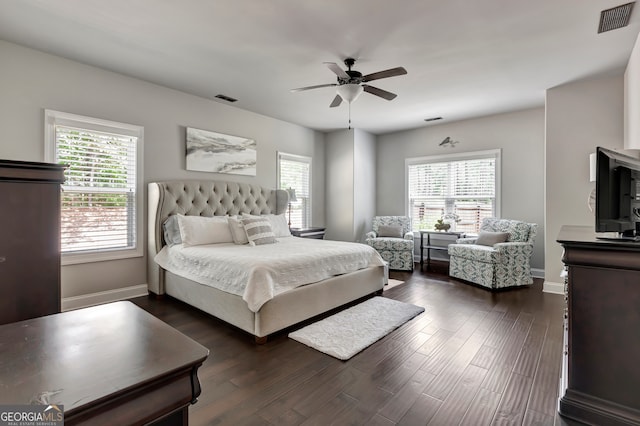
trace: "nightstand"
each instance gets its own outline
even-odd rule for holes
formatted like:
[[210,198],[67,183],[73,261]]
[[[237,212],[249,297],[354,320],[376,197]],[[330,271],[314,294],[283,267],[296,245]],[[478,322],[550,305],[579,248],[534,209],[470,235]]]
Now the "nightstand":
[[290,230],[292,235],[297,237],[317,239],[324,239],[325,233],[326,228],[322,227],[310,227],[306,228],[291,228]]

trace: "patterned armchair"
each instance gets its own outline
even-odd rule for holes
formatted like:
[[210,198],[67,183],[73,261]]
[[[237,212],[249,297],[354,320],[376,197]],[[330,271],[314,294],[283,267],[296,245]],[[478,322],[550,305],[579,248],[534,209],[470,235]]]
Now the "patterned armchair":
[[456,244],[449,245],[450,265],[449,272],[450,276],[472,282],[493,289],[532,284],[533,280],[531,274],[530,261],[533,251],[533,245],[538,225],[514,220],[488,218],[483,220],[480,231],[501,232],[508,233],[507,241],[494,244],[493,246],[475,244],[477,238],[466,238],[458,239]]
[[389,269],[413,271],[414,261],[414,241],[410,217],[404,216],[376,216],[373,220],[373,231],[367,233],[365,242],[378,251],[383,259],[389,263]]

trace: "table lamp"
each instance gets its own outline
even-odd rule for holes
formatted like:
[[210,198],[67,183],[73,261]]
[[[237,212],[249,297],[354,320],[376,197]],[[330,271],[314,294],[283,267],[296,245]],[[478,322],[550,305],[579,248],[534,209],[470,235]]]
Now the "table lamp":
[[288,226],[291,227],[291,212],[292,202],[294,202],[298,201],[296,196],[295,189],[294,189],[290,187],[286,190],[289,195],[288,212],[289,216],[288,221]]

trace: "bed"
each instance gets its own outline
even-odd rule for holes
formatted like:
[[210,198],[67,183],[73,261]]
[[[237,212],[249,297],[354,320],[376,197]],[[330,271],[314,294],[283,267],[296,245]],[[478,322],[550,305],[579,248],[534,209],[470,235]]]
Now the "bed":
[[[288,195],[285,190],[274,190],[251,184],[220,181],[168,181],[148,183],[148,249],[147,258],[149,291],[157,295],[167,294],[210,314],[255,336],[256,343],[265,343],[268,335],[368,295],[381,291],[385,283],[384,266],[372,263],[354,271],[331,276],[322,280],[275,292],[265,300],[249,303],[239,294],[221,290],[211,285],[205,285],[190,279],[188,274],[173,273],[163,268],[156,262],[156,258],[166,245],[162,225],[169,216],[180,214],[188,216],[218,216],[246,214],[256,215],[283,214],[287,209]],[[286,237],[293,243],[303,243],[299,237]],[[327,241],[306,240],[315,244],[331,243]],[[229,253],[241,249],[229,245]]]

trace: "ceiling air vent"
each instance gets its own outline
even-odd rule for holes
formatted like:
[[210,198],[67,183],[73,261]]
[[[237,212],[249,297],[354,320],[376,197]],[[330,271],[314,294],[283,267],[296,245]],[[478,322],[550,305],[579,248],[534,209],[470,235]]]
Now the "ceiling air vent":
[[435,121],[442,120],[442,117],[433,117],[431,118],[425,118],[424,121],[429,122]]
[[235,102],[238,100],[222,94],[219,94],[214,97],[217,98],[230,102]]
[[635,2],[632,2],[612,8],[601,11],[599,26],[598,29],[598,33],[600,33],[624,27],[628,25],[631,13]]

